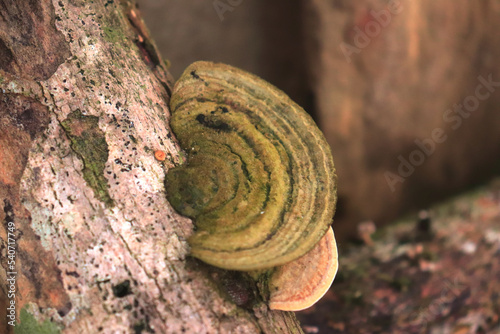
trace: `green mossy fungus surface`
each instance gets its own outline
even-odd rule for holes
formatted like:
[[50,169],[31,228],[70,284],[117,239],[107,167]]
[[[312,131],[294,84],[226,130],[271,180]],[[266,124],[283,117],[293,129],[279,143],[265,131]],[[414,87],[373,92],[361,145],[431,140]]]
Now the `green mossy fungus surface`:
[[198,231],[189,239],[192,255],[210,264],[227,269],[250,271],[274,267],[291,261],[305,254],[322,238],[332,221],[336,200],[336,176],[330,149],[323,135],[307,113],[279,90],[256,76],[227,65],[204,62],[197,62],[188,67],[176,84],[171,101],[171,128],[188,156],[186,163],[169,171],[166,180],[167,195],[170,202],[179,213],[194,219]]
[[113,206],[113,201],[109,195],[108,188],[108,182],[103,173],[108,157],[108,148],[103,131],[98,127],[98,117],[83,115],[79,109],[73,112],[61,123],[71,142],[71,146],[74,152],[79,155],[83,162],[83,176],[88,185],[93,189],[95,196],[105,203],[108,207]]
[[42,324],[38,322],[33,315],[23,308],[20,312],[20,322],[15,325],[14,329],[14,333],[17,334],[59,334],[60,330],[58,326],[46,319]]

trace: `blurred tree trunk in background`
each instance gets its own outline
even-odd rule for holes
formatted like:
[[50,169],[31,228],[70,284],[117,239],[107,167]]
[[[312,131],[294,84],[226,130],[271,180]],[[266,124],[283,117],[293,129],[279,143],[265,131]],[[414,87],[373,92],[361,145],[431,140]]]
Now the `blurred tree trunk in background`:
[[[187,238],[193,229],[191,221],[178,216],[167,203],[163,183],[165,171],[180,161],[179,149],[168,127],[168,102],[173,82],[151,40],[133,1],[77,1],[73,0],[21,2],[14,0],[2,0],[0,4],[0,202],[0,252],[0,333],[12,332],[9,307],[14,303],[19,333],[56,333],[60,327],[66,333],[251,333],[302,332],[292,312],[271,312],[259,299],[254,287],[242,287],[227,274],[188,258]],[[161,162],[154,159],[155,150],[165,151],[167,159]],[[238,298],[243,307],[236,306],[231,297]]]
[[[500,57],[500,4],[493,0],[477,1],[346,0],[324,1],[318,0],[286,1],[197,1],[193,2],[140,0],[140,4],[165,57],[171,60],[174,74],[178,74],[190,62],[201,59],[225,62],[254,72],[281,88],[315,117],[331,145],[339,177],[339,202],[334,227],[340,238],[354,234],[358,222],[368,219],[382,225],[407,211],[422,208],[434,201],[481,182],[500,170],[500,114],[497,110],[500,100],[500,67],[497,61]],[[490,81],[489,87],[484,87],[484,81]]]
[[[259,75],[282,89],[301,105],[307,104],[310,97],[307,91],[306,68],[307,64],[303,47],[302,7],[297,0],[260,1],[232,0],[233,6],[226,0],[204,1],[138,0],[139,7],[144,15],[149,28],[163,55],[171,64],[171,73],[177,78],[188,65],[198,60],[208,60],[230,64]],[[172,46],[178,47],[173,51]]]
[[500,104],[500,19],[500,3],[496,1],[383,1],[379,0],[333,1],[310,0],[307,15],[309,66],[312,84],[317,103],[318,119],[333,150],[339,174],[340,208],[345,215],[337,217],[344,220],[336,232],[354,232],[350,224],[369,219],[379,223],[393,219],[408,209],[419,209],[435,200],[483,180],[500,171],[500,114],[497,109]]

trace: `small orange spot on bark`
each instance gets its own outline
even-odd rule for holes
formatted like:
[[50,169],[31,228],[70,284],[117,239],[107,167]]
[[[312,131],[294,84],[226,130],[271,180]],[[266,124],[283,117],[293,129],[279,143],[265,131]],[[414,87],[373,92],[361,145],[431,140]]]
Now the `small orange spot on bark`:
[[156,150],[154,153],[155,158],[159,161],[164,161],[166,158],[166,154],[165,152],[160,150]]

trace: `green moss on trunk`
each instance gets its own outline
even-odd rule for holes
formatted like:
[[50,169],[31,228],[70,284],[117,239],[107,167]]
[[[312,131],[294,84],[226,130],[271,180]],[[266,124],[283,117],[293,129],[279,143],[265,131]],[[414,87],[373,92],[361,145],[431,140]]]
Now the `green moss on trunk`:
[[46,319],[43,323],[39,323],[32,314],[28,312],[24,307],[20,313],[20,322],[15,325],[14,332],[16,334],[59,334],[60,330],[58,326]]
[[78,154],[82,160],[84,165],[83,172],[83,177],[88,184],[94,191],[95,195],[109,207],[113,205],[113,201],[109,195],[107,179],[105,177],[103,171],[108,158],[108,146],[106,142],[104,134],[98,126],[98,117],[83,115],[79,109],[70,114],[62,123],[63,128],[71,141],[71,146],[74,152]]

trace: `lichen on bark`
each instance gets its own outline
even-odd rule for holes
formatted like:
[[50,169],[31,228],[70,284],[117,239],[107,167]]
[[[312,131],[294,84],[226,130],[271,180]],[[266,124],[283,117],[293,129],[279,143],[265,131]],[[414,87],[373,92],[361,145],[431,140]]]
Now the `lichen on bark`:
[[28,311],[26,307],[21,310],[20,315],[20,321],[16,325],[14,331],[15,334],[60,334],[60,330],[58,326],[52,322],[46,320],[42,322],[38,322],[36,318]]
[[93,189],[96,196],[109,207],[113,205],[113,201],[109,195],[107,179],[103,176],[105,165],[108,159],[108,148],[104,133],[98,126],[99,118],[95,116],[91,116],[83,115],[80,110],[76,110],[69,115],[61,124],[65,131],[71,141],[71,147],[76,154],[82,159],[83,165],[83,176],[89,186]]

